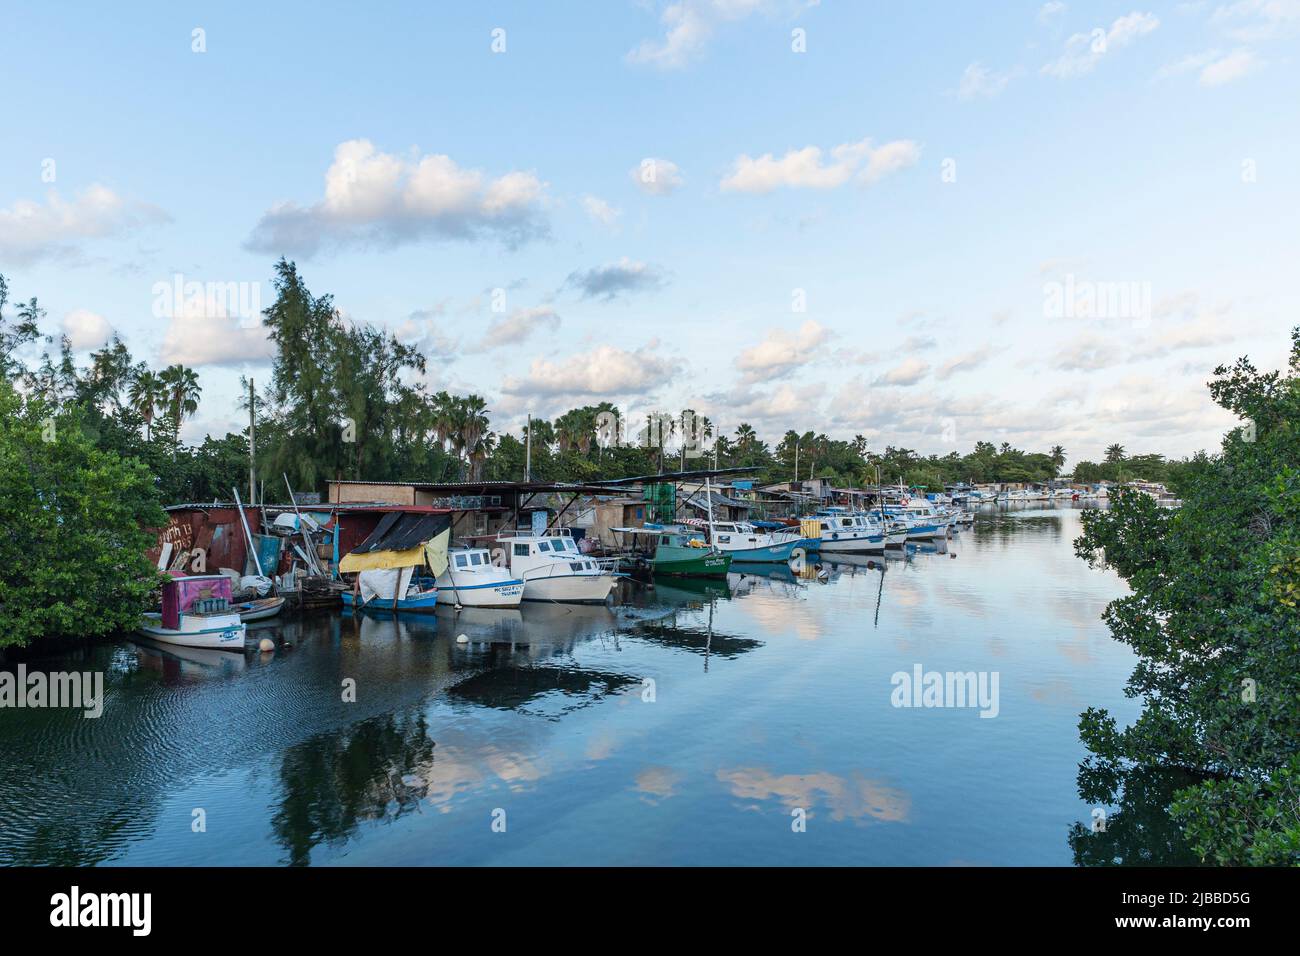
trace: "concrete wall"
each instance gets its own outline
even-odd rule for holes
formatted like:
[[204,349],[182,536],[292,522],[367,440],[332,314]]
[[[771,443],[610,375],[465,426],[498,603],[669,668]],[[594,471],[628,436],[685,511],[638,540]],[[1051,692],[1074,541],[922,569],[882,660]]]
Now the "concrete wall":
[[367,503],[371,502],[398,505],[426,504],[427,502],[417,502],[415,489],[410,485],[354,484],[329,483],[330,503]]

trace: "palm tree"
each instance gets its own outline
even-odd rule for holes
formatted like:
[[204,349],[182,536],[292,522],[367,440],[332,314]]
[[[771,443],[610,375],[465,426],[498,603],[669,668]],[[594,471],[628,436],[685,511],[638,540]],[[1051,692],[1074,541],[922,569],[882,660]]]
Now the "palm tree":
[[1117,463],[1123,461],[1126,451],[1123,445],[1117,444],[1112,444],[1106,448],[1105,459],[1107,463]]
[[471,395],[457,400],[456,416],[458,433],[455,437],[458,449],[465,454],[470,470],[469,480],[478,480],[484,462],[494,441],[494,436],[488,431],[489,421],[486,411],[486,402],[481,396]]
[[457,401],[444,390],[436,393],[429,399],[431,415],[431,423],[436,442],[441,450],[446,451],[448,440],[452,437],[457,425]]
[[1054,469],[1053,478],[1059,473],[1066,460],[1066,452],[1062,445],[1054,445],[1050,451],[1050,458]]
[[130,383],[128,390],[128,401],[130,408],[142,417],[146,427],[146,440],[151,441],[151,427],[158,408],[166,402],[166,388],[158,375],[146,368],[142,368]]
[[163,370],[157,377],[165,390],[164,406],[171,424],[177,436],[183,419],[191,416],[197,411],[201,388],[198,383],[198,376],[193,370],[180,364],[174,364]]

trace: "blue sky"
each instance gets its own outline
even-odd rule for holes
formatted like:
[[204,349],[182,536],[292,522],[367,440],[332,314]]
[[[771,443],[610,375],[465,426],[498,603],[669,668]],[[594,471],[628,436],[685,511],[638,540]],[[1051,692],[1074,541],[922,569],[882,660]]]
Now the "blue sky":
[[[429,355],[428,386],[486,395],[498,429],[604,399],[634,414],[695,406],[730,430],[747,420],[771,440],[791,426],[945,453],[984,439],[1096,458],[1109,442],[1177,456],[1214,445],[1230,421],[1209,402],[1204,386],[1214,365],[1247,352],[1263,366],[1282,365],[1299,303],[1294,281],[1300,201],[1300,0],[1187,3],[802,3],[795,0],[683,0],[677,3],[433,4],[10,5],[0,51],[6,117],[0,159],[0,266],[15,298],[40,297],[49,327],[89,350],[116,330],[139,357],[197,365],[205,396],[188,438],[238,427],[234,398],[240,372],[266,378],[266,346],[255,320],[206,303],[159,305],[158,282],[237,283],[269,305],[272,265],[281,253],[297,261],[313,292],[331,292],[349,319],[386,325]],[[1060,314],[1049,290],[1132,290],[1122,307]]]

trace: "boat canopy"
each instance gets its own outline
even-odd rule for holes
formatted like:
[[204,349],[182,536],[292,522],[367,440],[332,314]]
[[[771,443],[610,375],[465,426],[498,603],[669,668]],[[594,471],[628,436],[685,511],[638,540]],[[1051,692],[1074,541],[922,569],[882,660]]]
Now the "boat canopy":
[[447,553],[450,537],[451,516],[444,514],[406,514],[398,512],[389,512],[384,515],[370,536],[339,562],[339,573],[347,573],[419,566],[426,563],[435,576],[444,572],[447,566]]

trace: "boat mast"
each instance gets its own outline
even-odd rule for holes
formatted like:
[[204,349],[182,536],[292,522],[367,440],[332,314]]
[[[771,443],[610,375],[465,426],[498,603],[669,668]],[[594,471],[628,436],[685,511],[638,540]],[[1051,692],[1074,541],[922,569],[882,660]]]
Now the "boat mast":
[[706,476],[705,481],[706,501],[706,505],[710,544],[716,546],[714,532],[713,511],[711,497],[711,484],[710,477]]
[[255,465],[255,451],[256,447],[255,428],[255,400],[254,381],[250,377],[249,382],[249,484],[250,508],[257,503],[257,495]]

